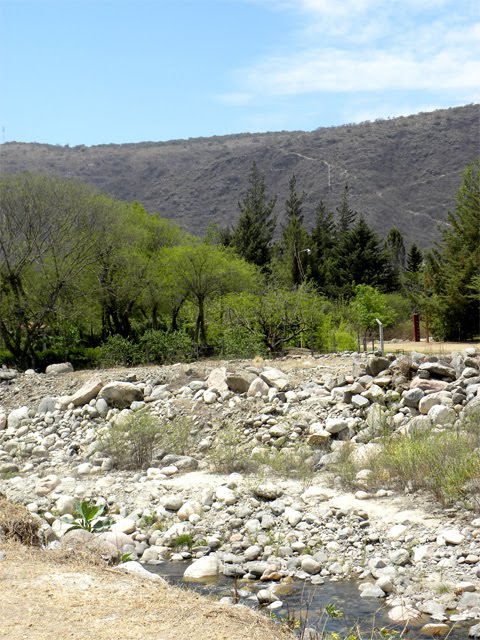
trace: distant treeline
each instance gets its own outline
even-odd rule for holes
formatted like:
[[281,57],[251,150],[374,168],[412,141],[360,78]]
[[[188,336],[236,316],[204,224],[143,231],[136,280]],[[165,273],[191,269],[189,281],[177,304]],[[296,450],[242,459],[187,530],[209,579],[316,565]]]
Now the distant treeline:
[[298,192],[296,176],[291,176],[283,224],[275,236],[275,197],[267,196],[265,180],[253,162],[248,187],[239,205],[240,217],[232,229],[211,225],[204,240],[187,234],[171,222],[146,212],[138,202],[126,203],[111,198],[83,184],[59,178],[27,174],[5,176],[0,179],[0,363],[41,367],[54,360],[69,359],[84,367],[102,363],[161,362],[207,354],[235,356],[282,352],[287,346],[305,346],[320,350],[356,348],[358,335],[365,336],[380,316],[385,325],[406,323],[413,310],[429,316],[431,330],[440,338],[467,339],[479,334],[480,245],[479,162],[467,167],[458,190],[456,210],[450,213],[439,246],[423,254],[414,243],[406,248],[401,233],[394,227],[382,241],[359,214],[350,207],[348,184],[335,211],[328,211],[322,201],[317,204],[313,229],[304,227],[304,193]]

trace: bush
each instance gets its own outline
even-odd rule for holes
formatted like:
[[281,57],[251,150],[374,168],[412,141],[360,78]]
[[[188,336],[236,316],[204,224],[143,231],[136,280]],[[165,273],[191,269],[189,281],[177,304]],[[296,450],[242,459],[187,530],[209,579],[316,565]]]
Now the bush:
[[0,348],[0,366],[4,365],[8,367],[13,367],[15,364],[15,360],[13,356],[10,352],[9,350]]
[[40,530],[41,520],[30,513],[27,508],[22,505],[11,502],[2,494],[0,494],[0,541],[5,540],[14,540],[26,545],[33,545],[38,546],[40,542],[39,528]]
[[241,442],[240,435],[232,425],[221,430],[217,436],[217,440],[215,445],[209,453],[209,458],[216,472],[225,473],[239,472],[243,471],[245,472],[252,471],[256,465],[251,456],[251,452],[246,450],[245,446]]
[[150,413],[148,409],[131,413],[127,418],[116,423],[100,439],[102,449],[112,460],[115,467],[124,470],[147,468],[151,464],[153,448],[160,442],[161,432],[158,419]]
[[150,330],[143,334],[139,342],[142,351],[142,355],[147,362],[153,362],[159,364],[170,363],[180,361],[191,360],[195,351],[195,346],[193,341],[188,334],[182,331],[169,332]]
[[177,417],[172,421],[164,424],[158,438],[157,445],[163,449],[168,453],[179,455],[184,455],[189,452],[193,445],[193,439],[191,433],[191,423],[187,418],[181,417]]
[[287,447],[280,449],[265,449],[258,453],[253,454],[252,459],[260,465],[267,467],[273,473],[283,478],[292,478],[300,480],[305,487],[311,483],[314,473],[314,467],[313,450],[307,445],[301,444],[291,447]]
[[113,366],[117,365],[126,366],[136,364],[141,361],[141,352],[138,346],[127,339],[117,335],[109,337],[99,348],[99,361],[102,366]]
[[391,437],[384,442],[383,452],[371,460],[369,465],[372,470],[372,480],[375,484],[396,486],[403,489],[416,490],[422,489],[431,492],[443,505],[466,499],[467,487],[472,482],[476,484],[480,481],[480,453],[475,449],[476,443],[470,434],[463,432],[443,431],[445,432],[418,432],[402,437]]

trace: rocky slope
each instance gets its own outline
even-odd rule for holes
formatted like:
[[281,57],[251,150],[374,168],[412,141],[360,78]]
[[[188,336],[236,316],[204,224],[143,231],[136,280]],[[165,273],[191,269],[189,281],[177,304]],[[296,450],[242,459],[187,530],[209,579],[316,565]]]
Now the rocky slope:
[[315,210],[321,199],[332,212],[340,204],[345,184],[349,184],[351,204],[383,238],[392,226],[398,227],[405,236],[407,245],[413,241],[421,247],[430,246],[438,236],[437,223],[445,221],[448,210],[453,208],[462,170],[478,156],[479,104],[381,121],[318,129],[311,132],[286,132],[222,136],[165,142],[149,142],[134,144],[66,147],[42,144],[7,143],[0,146],[0,173],[37,172],[78,179],[93,185],[120,199],[141,202],[147,210],[174,220],[190,232],[203,234],[211,221],[226,227],[232,225],[239,216],[238,201],[244,197],[253,160],[265,177],[268,194],[279,196],[275,212],[281,223],[291,175],[296,174],[299,193],[305,191],[304,215],[307,228],[313,225]]
[[[368,489],[368,455],[378,447],[379,424],[403,434],[436,426],[437,430],[461,429],[466,419],[479,420],[480,354],[473,348],[441,358],[414,353],[407,357],[349,354],[325,357],[300,357],[270,362],[221,362],[77,373],[61,365],[46,374],[3,372],[0,387],[0,491],[42,517],[42,538],[47,547],[94,547],[103,558],[117,559],[120,553],[129,553],[135,572],[140,564],[193,558],[185,579],[219,575],[260,579],[266,586],[257,593],[257,601],[277,607],[284,587],[294,577],[321,585],[325,579],[357,578],[362,596],[388,601],[392,619],[403,621],[425,615],[448,630],[454,621],[480,619],[480,521],[474,510],[442,509],[425,495],[396,495],[390,488]],[[147,468],[118,472],[105,445],[105,436],[142,409],[154,416],[164,436]],[[100,535],[69,531],[76,498],[107,505],[114,523]],[[361,463],[353,492],[343,490],[333,469],[344,451]],[[291,451],[289,478],[278,476],[257,460],[277,460],[280,452]],[[220,475],[214,467],[227,464],[239,471]],[[253,460],[256,470],[243,471]],[[469,497],[475,508],[475,488]],[[472,625],[473,638],[480,631]]]

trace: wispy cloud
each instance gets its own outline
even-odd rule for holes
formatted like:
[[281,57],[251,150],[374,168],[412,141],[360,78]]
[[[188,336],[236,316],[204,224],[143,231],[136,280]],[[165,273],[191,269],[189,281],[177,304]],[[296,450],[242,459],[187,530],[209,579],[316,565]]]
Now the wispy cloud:
[[[477,101],[480,97],[480,22],[474,3],[467,0],[391,0],[387,3],[380,0],[344,0],[338,3],[327,0],[256,0],[275,10],[294,12],[303,22],[301,33],[292,34],[291,48],[258,60],[253,65],[236,71],[234,77],[235,88],[231,95],[249,96],[249,102],[269,97],[288,96],[330,92],[369,92],[410,91],[447,92],[458,91],[463,101]],[[228,102],[228,95],[222,99]]]

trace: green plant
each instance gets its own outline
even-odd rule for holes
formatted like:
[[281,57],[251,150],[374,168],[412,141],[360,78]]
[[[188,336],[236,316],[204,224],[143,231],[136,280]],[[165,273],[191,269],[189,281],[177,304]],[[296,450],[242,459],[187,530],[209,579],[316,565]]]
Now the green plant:
[[109,337],[101,346],[99,350],[99,361],[104,366],[113,366],[118,365],[127,366],[141,362],[142,356],[139,347],[129,340],[119,335],[115,335]]
[[95,533],[101,532],[109,529],[113,521],[109,518],[104,516],[106,505],[102,504],[96,505],[87,501],[76,502],[73,523],[67,530],[67,532],[80,529],[90,532]]
[[132,412],[127,418],[116,423],[105,433],[99,438],[103,450],[112,460],[115,467],[123,470],[144,468],[151,463],[153,449],[160,441],[161,434],[158,419],[147,408],[136,412]]
[[184,455],[190,450],[193,443],[191,432],[192,426],[188,418],[180,416],[169,422],[165,422],[162,426],[159,436],[158,445],[169,453],[180,455]]
[[263,450],[253,455],[252,458],[256,463],[267,467],[275,474],[284,478],[294,478],[300,480],[304,486],[308,486],[312,481],[314,473],[314,466],[312,450],[309,446],[302,444],[297,444],[293,446],[276,449]]
[[191,337],[185,331],[176,331],[170,332],[154,330],[149,330],[144,333],[139,342],[145,355],[145,361],[161,364],[187,360],[191,358],[195,351],[195,346]]
[[193,534],[189,533],[185,533],[177,536],[173,539],[173,546],[177,551],[185,547],[189,550],[194,546],[194,538]]
[[119,562],[120,564],[131,561],[133,560],[131,552],[127,552],[121,554]]
[[233,426],[229,426],[220,430],[217,436],[215,446],[210,450],[209,459],[213,466],[215,471],[222,473],[229,473],[239,471],[250,471],[254,469],[255,464],[245,447],[241,442],[239,433]]

